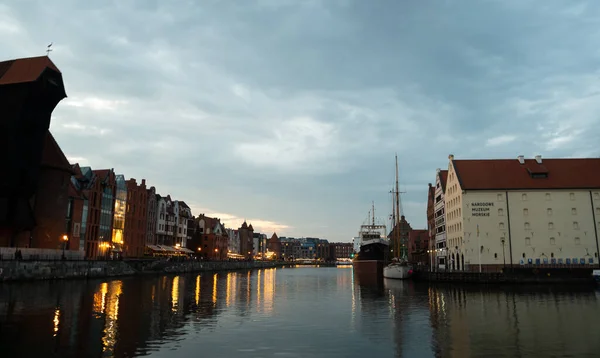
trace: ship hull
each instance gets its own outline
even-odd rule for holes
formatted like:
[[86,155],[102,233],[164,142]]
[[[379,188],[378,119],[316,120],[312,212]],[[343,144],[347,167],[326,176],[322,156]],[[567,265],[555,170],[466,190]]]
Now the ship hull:
[[361,246],[359,253],[352,262],[353,268],[355,275],[364,280],[370,277],[377,278],[383,278],[383,270],[386,263],[388,245],[379,242],[370,244]]

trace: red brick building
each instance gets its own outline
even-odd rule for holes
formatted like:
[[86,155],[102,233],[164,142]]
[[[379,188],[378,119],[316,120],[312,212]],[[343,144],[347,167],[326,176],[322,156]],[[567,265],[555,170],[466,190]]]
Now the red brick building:
[[275,253],[275,259],[279,260],[282,256],[281,243],[276,233],[275,232],[269,240],[268,245],[269,252],[270,251]]
[[351,243],[343,243],[339,242],[341,243],[331,243],[330,246],[332,250],[332,255],[331,255],[334,260],[342,258],[350,258],[353,253],[353,244]]
[[[70,237],[67,245],[67,249],[75,250],[84,249],[85,245],[85,233],[82,233],[82,225],[84,210],[84,206],[87,205],[87,198],[77,185],[77,181],[73,177],[69,179],[68,196],[68,204],[66,220],[67,234]],[[72,166],[73,173],[80,173],[79,165],[76,164]]]
[[146,243],[146,238],[147,218],[148,210],[147,206],[148,196],[145,179],[144,178],[138,186],[136,179],[131,179],[126,181],[127,191],[127,206],[125,215],[124,236],[124,247],[125,257],[143,257]]
[[228,247],[228,235],[224,226],[218,218],[213,218],[200,214],[195,220],[196,223],[194,233],[192,237],[192,243],[187,245],[189,248],[205,259],[214,260],[222,260],[227,259]]
[[77,164],[74,168],[75,174],[73,178],[74,183],[85,196],[81,227],[81,234],[84,238],[84,249],[87,258],[94,259],[101,259],[110,258],[112,253],[112,229],[116,184],[116,179],[113,169],[97,170],[93,170],[89,167],[79,167]]
[[254,230],[251,224],[249,225],[244,221],[242,225],[238,230],[239,237],[240,243],[240,254],[245,256],[245,258],[252,258],[252,254],[254,247],[253,240]]
[[[53,110],[66,95],[61,73],[47,56],[0,62],[0,107],[2,111],[0,118],[0,162],[5,175],[0,176],[0,246],[8,246],[56,248],[60,247],[62,237],[65,233],[64,221],[68,202],[67,198],[68,180],[64,181],[70,169],[62,152],[48,131]],[[56,223],[52,222],[61,215]]]
[[429,248],[429,234],[428,230],[418,229],[419,230],[412,229],[409,233],[408,244],[409,248],[409,252],[408,257],[409,262],[419,264],[425,265],[429,265],[429,257],[427,251]]
[[435,263],[435,249],[436,251],[435,242],[436,232],[435,209],[435,195],[435,187],[429,182],[428,187],[427,217],[428,242],[429,246],[427,248],[429,255],[434,257],[434,265]]

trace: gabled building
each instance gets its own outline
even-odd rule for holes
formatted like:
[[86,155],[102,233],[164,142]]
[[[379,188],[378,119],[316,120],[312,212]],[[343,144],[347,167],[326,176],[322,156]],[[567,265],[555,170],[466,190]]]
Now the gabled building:
[[427,252],[429,248],[429,234],[428,230],[420,229],[414,229],[409,232],[409,237],[408,244],[409,250],[408,261],[418,265],[429,266],[429,257]]
[[254,245],[254,239],[253,241],[254,234],[254,230],[251,224],[249,226],[245,220],[238,230],[239,237],[240,243],[240,254],[245,256],[245,258],[249,259],[253,257]]
[[277,261],[278,260],[282,258],[282,251],[281,242],[278,237],[276,233],[273,233],[273,234],[269,240],[268,245],[269,252],[270,251],[274,253],[274,257]]
[[447,187],[445,193],[445,210],[450,267],[455,270],[484,271],[499,271],[506,267],[583,267],[598,266],[600,218],[600,158],[564,159],[543,159],[540,155],[531,160],[520,156],[515,159],[489,160],[457,160],[450,154],[449,159]]
[[241,254],[240,247],[240,237],[239,232],[238,230],[230,229],[226,229],[228,238],[228,248],[229,252],[236,254]]
[[448,253],[446,237],[446,216],[445,212],[446,208],[445,203],[445,193],[448,174],[448,170],[437,169],[436,175],[435,192],[434,214],[435,226],[435,244],[436,265],[438,270],[445,270],[448,259]]
[[212,218],[202,214],[195,219],[197,224],[193,241],[195,245],[193,251],[195,252],[205,259],[218,260],[223,260],[227,259],[228,249],[228,239],[227,232],[224,226],[221,222],[219,218]]
[[187,240],[188,222],[192,217],[192,213],[190,208],[184,201],[173,201],[173,209],[175,216],[175,221],[176,229],[174,236],[175,240],[174,242],[175,246],[186,248],[187,246]]
[[175,210],[173,203],[169,195],[164,197],[157,194],[156,198],[157,204],[157,215],[156,236],[157,244],[173,247],[175,246],[175,238],[177,230],[177,224]]

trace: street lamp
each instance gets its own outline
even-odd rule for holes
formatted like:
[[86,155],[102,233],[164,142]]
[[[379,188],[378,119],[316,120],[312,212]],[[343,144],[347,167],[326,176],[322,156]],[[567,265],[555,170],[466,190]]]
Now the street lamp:
[[63,246],[62,259],[65,260],[65,251],[67,243],[69,239],[67,235],[66,234],[62,236]]

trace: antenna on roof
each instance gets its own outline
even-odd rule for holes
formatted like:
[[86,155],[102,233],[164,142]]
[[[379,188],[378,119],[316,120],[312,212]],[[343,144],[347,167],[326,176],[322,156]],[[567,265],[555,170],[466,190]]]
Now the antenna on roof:
[[53,42],[52,42],[48,45],[47,46],[47,51],[46,49],[47,55],[48,57],[49,55],[49,53],[54,50],[51,48],[53,44]]

